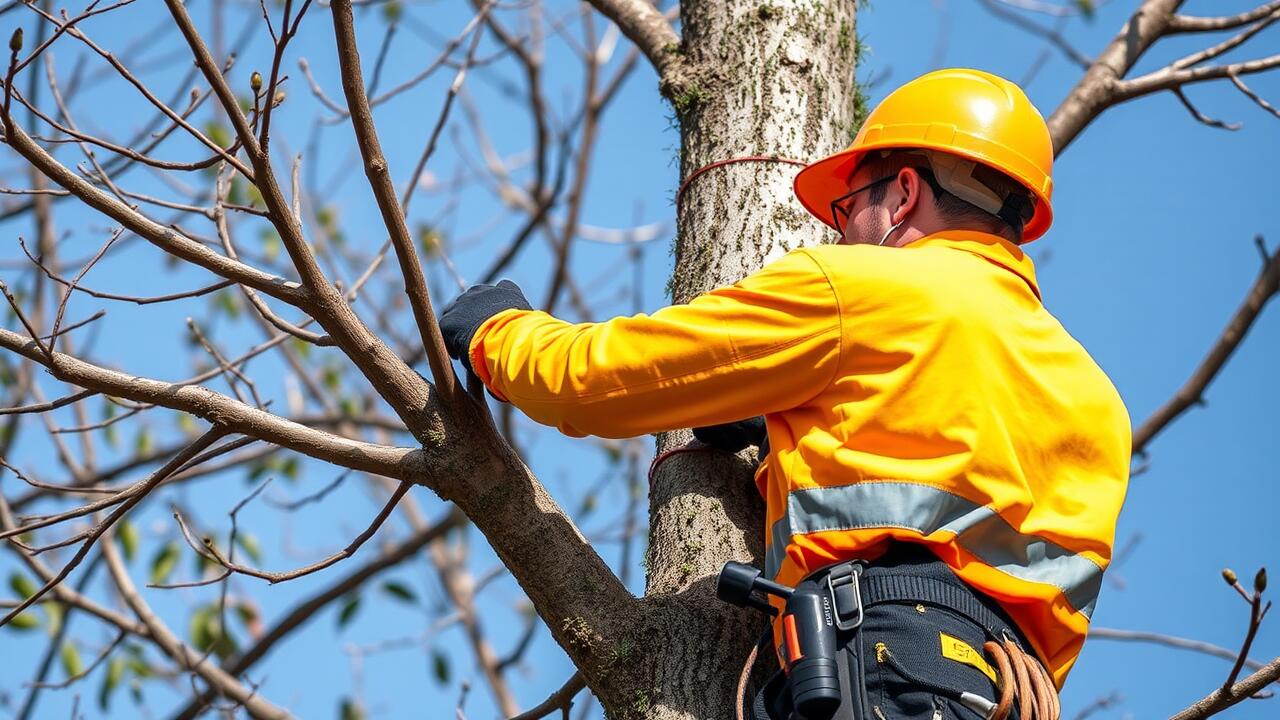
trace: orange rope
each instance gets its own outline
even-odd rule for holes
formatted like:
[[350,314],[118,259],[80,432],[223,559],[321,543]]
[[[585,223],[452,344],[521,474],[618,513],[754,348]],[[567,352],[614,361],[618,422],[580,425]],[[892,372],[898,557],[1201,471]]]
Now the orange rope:
[[1007,720],[1016,696],[1020,720],[1060,720],[1061,707],[1056,688],[1051,677],[1037,658],[1025,652],[1009,639],[1002,643],[986,642],[982,648],[993,657],[998,669],[1000,696],[990,720]]
[[683,195],[689,185],[697,178],[706,172],[715,168],[739,162],[775,162],[803,166],[809,164],[802,161],[774,156],[745,156],[726,159],[711,163],[695,170],[681,183],[676,194],[676,205],[678,210],[681,203]]
[[684,446],[665,451],[654,458],[649,467],[647,475],[649,483],[651,486],[658,466],[672,456],[684,453],[701,452],[709,452],[715,449],[709,446]]

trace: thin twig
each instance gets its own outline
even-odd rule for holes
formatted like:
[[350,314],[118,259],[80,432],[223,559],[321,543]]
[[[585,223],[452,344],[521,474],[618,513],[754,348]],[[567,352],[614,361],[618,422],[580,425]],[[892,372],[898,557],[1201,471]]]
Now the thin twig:
[[[171,473],[178,469],[191,458],[223,437],[227,431],[220,426],[215,425],[185,448],[172,459],[141,484],[137,491],[127,498],[104,520],[96,526],[80,548],[62,570],[16,608],[0,619],[0,626],[3,626],[61,582],[82,560],[97,539]],[[10,530],[0,534],[5,538],[14,532]]]
[[173,516],[178,523],[184,537],[193,550],[231,571],[266,580],[272,584],[288,581],[319,571],[353,555],[365,541],[372,537],[390,514],[398,502],[412,487],[414,483],[402,481],[368,527],[344,548],[321,560],[304,567],[282,572],[269,572],[246,566],[233,562],[218,549],[211,538],[203,538],[199,543],[191,536],[190,531],[181,514],[175,510]]
[[1151,415],[1133,434],[1133,454],[1139,455],[1143,454],[1151,440],[1181,414],[1191,407],[1202,402],[1204,392],[1242,341],[1265,305],[1280,289],[1280,251],[1270,254],[1244,301],[1235,314],[1197,370],[1168,402]]

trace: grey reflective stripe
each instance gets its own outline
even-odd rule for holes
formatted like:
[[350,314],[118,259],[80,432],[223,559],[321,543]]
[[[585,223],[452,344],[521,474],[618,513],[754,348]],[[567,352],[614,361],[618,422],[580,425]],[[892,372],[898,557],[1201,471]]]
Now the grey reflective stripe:
[[905,528],[926,535],[939,531],[953,532],[960,546],[988,565],[1021,580],[1051,585],[1061,590],[1071,606],[1090,618],[1101,587],[1103,569],[1093,561],[1063,548],[1043,538],[1018,532],[993,510],[937,488],[919,484],[899,482],[864,482],[850,485],[796,490],[789,494],[786,514],[774,524],[766,557],[766,577],[774,578],[780,570],[791,536],[827,531],[887,527]]

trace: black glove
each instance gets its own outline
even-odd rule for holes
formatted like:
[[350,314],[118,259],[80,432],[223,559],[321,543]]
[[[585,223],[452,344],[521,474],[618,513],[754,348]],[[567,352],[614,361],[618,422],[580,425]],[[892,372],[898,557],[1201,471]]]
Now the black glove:
[[769,450],[765,419],[762,415],[757,417],[713,426],[694,428],[693,433],[696,439],[714,448],[736,453],[751,445],[756,445],[759,449],[758,455],[762,460]]
[[471,287],[444,308],[440,315],[439,324],[446,347],[451,357],[461,360],[470,370],[469,348],[474,335],[483,323],[496,314],[509,309],[532,310],[531,306],[518,286],[509,280],[502,280],[496,285],[477,284]]

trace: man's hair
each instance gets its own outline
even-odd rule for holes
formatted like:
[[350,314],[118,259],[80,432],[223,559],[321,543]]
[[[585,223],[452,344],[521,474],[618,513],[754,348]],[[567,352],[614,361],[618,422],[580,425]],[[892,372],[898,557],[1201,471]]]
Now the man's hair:
[[[872,151],[861,164],[869,169],[868,177],[872,180],[895,175],[903,168],[910,167],[918,171],[933,192],[935,206],[941,215],[955,223],[957,228],[974,228],[989,231],[1017,243],[1021,242],[1025,223],[1030,217],[1032,197],[1023,185],[1006,174],[984,165],[978,164],[974,173],[983,183],[1000,197],[1013,196],[1016,203],[1020,203],[1028,211],[1015,214],[1012,219],[993,214],[949,192],[940,185],[926,156],[912,150],[891,150],[883,153]],[[883,202],[888,193],[888,183],[873,186],[868,192],[869,202],[873,205]]]

